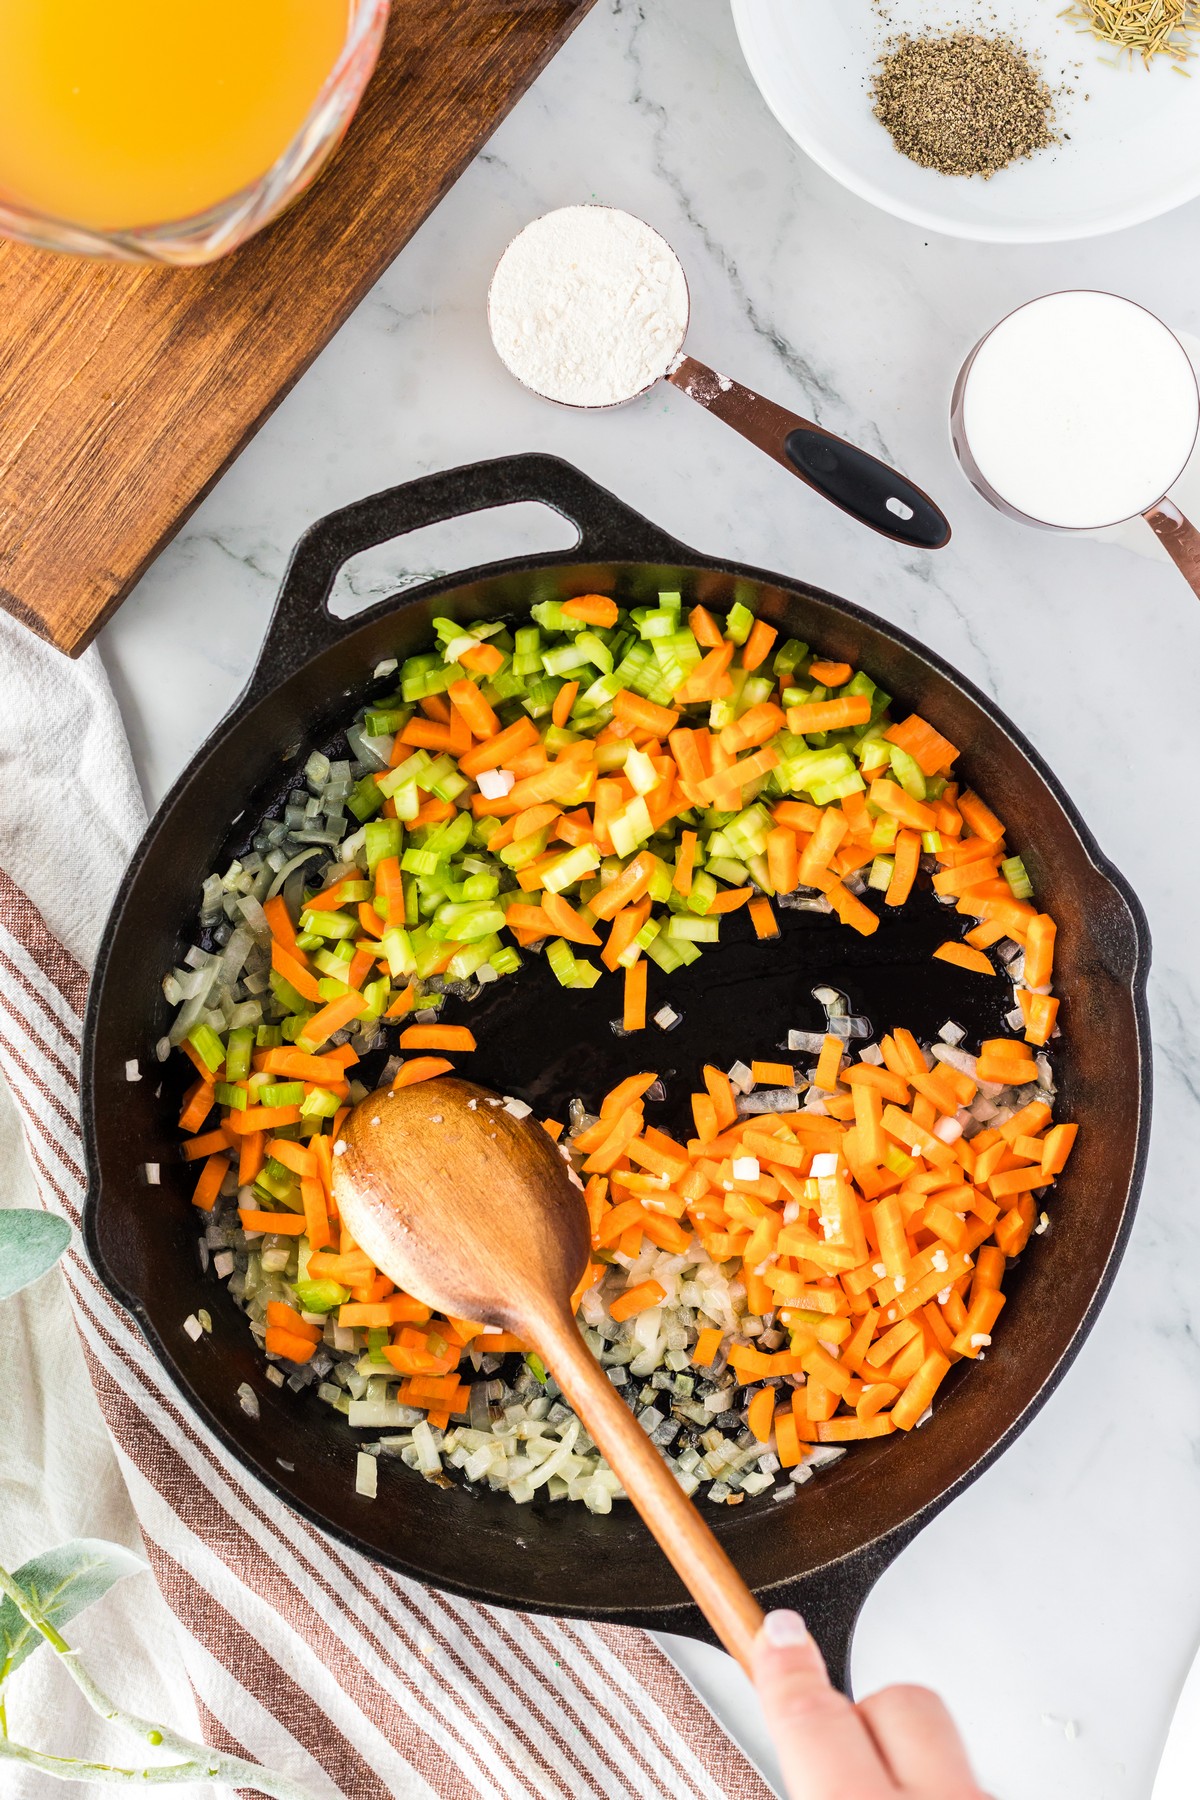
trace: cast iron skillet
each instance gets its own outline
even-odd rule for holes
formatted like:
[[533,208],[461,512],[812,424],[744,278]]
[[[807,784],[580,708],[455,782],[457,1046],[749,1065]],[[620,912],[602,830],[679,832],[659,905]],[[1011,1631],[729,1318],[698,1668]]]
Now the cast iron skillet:
[[[830,594],[753,569],[726,567],[683,546],[560,460],[525,455],[438,474],[363,500],[320,521],[298,543],[252,680],[161,805],[123,881],[101,947],[86,1020],[82,1100],[90,1183],[87,1246],[108,1289],[133,1312],[166,1369],[222,1442],[282,1500],[363,1553],[420,1580],[490,1603],[708,1636],[702,1621],[628,1505],[598,1519],[578,1506],[537,1502],[519,1511],[503,1496],[439,1490],[385,1459],[375,1502],[355,1495],[349,1429],[319,1400],[270,1386],[235,1303],[198,1266],[189,1174],[178,1160],[174,1122],[185,1069],[168,1069],[163,1088],[124,1081],[126,1058],[148,1060],[168,1018],[158,980],[192,939],[201,878],[239,846],[261,809],[298,777],[310,748],[333,740],[365,693],[387,691],[374,665],[425,645],[432,617],[520,616],[535,600],[596,590],[650,595],[662,584],[720,610],[740,595],[784,631],[863,668],[962,748],[965,775],[999,810],[1059,931],[1056,969],[1065,1035],[1056,1061],[1063,1115],[1082,1122],[1077,1150],[1053,1202],[1053,1230],[1033,1241],[1011,1277],[1009,1303],[987,1360],[952,1372],[931,1421],[917,1433],[860,1446],[788,1501],[705,1509],[736,1563],[765,1602],[800,1606],[843,1682],[855,1620],[871,1585],[914,1535],[1008,1445],[1053,1390],[1095,1319],[1129,1232],[1143,1171],[1150,1112],[1150,1057],[1144,992],[1150,941],[1140,903],[1100,852],[1063,790],[1026,740],[977,689],[907,636]],[[652,971],[652,1001],[670,1000],[685,1016],[678,1030],[624,1042],[609,1029],[619,1005],[611,981],[567,997],[539,959],[491,990],[471,1017],[481,1045],[463,1072],[557,1112],[577,1092],[590,1102],[635,1065],[661,1069],[669,1094],[658,1115],[667,1127],[679,1115],[701,1060],[773,1055],[787,1028],[820,1025],[812,985],[829,980],[882,1030],[903,1023],[930,1035],[950,1016],[976,1036],[997,1030],[1011,990],[929,960],[946,921],[926,892],[867,940],[816,915],[786,913],[783,943],[756,945],[744,924],[716,952],[669,980]],[[340,623],[325,608],[338,568],[355,553],[432,522],[528,499],[546,503],[579,527],[578,561],[545,555],[428,583]],[[213,1334],[192,1345],[180,1322],[200,1305],[213,1315]],[[259,1394],[261,1420],[249,1420],[235,1397],[244,1380]],[[163,1186],[148,1194],[141,1166],[160,1162]]]

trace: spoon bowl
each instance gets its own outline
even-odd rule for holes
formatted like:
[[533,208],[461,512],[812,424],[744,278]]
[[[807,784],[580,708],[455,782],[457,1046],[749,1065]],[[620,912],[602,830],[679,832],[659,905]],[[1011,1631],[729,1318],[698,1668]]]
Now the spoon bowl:
[[589,1264],[590,1229],[581,1186],[566,1157],[535,1118],[517,1115],[501,1098],[459,1078],[442,1078],[370,1095],[352,1111],[339,1142],[332,1186],[342,1221],[355,1241],[399,1288],[437,1311],[513,1333],[538,1353],[729,1652],[749,1671],[751,1646],[762,1618],[759,1605],[588,1347],[576,1325],[572,1300]]

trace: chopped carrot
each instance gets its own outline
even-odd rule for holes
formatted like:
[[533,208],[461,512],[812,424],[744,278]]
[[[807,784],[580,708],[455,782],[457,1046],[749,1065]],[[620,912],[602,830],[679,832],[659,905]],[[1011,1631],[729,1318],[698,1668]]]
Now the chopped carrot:
[[788,729],[798,734],[817,733],[844,729],[870,723],[871,701],[867,695],[847,695],[836,699],[803,703],[789,707],[787,714]]
[[751,1072],[756,1084],[789,1088],[795,1087],[795,1072],[792,1064],[769,1061],[756,1061],[751,1062]]
[[288,1212],[276,1212],[239,1208],[239,1217],[243,1230],[294,1236],[304,1235],[307,1222],[303,1216]]
[[271,967],[305,999],[315,1002],[321,1001],[317,982],[299,953],[294,954],[283,947],[277,939],[273,939],[271,947]]
[[745,669],[752,671],[760,666],[770,652],[778,636],[777,629],[760,620],[756,620],[743,648],[742,665]]
[[706,1327],[700,1330],[692,1356],[693,1365],[704,1367],[710,1366],[714,1360],[722,1342],[722,1331],[717,1328]]
[[552,723],[560,728],[566,726],[579,691],[579,681],[573,680],[565,683],[556,696],[552,706]]
[[844,1046],[842,1040],[834,1036],[826,1034],[814,1073],[814,1085],[828,1093],[837,1088]]
[[300,1048],[307,1053],[314,1053],[338,1030],[349,1024],[366,1010],[367,1002],[361,993],[353,992],[333,1000],[305,1020],[301,1033],[296,1041]]
[[661,1303],[665,1298],[665,1290],[658,1281],[650,1279],[626,1290],[610,1304],[609,1311],[614,1321],[621,1322]]
[[294,1307],[279,1301],[269,1301],[266,1310],[266,1325],[277,1327],[314,1344],[321,1340],[321,1327],[307,1323]]
[[428,1024],[410,1026],[401,1032],[398,1042],[401,1049],[443,1050],[450,1051],[473,1051],[477,1046],[474,1034],[469,1028],[462,1026]]
[[291,1362],[301,1364],[308,1362],[314,1354],[316,1345],[314,1340],[289,1330],[269,1325],[265,1334],[264,1344],[267,1353]]
[[562,603],[562,611],[565,616],[583,621],[587,625],[607,628],[616,624],[619,609],[616,602],[609,597],[593,594],[576,597]]
[[698,644],[709,649],[722,647],[723,638],[719,625],[711,613],[702,606],[698,605],[689,612],[689,626]]
[[475,737],[486,740],[495,736],[500,731],[500,722],[492,707],[484,698],[475,682],[462,678],[451,684],[447,691],[449,699],[458,707]]
[[647,989],[647,964],[643,959],[627,967],[625,975],[623,1013],[622,1025],[625,1032],[644,1030],[646,1023]]
[[482,642],[462,654],[459,658],[460,665],[487,677],[494,674],[503,666],[504,657],[497,647],[489,643]]
[[391,1084],[393,1089],[399,1089],[447,1073],[453,1073],[453,1065],[444,1058],[429,1056],[419,1056],[402,1063],[395,1075]]
[[957,940],[952,940],[944,943],[933,951],[933,958],[952,964],[975,973],[994,976],[997,972],[989,958],[980,951],[976,950]]
[[893,871],[885,896],[885,903],[890,906],[901,906],[908,898],[918,871],[921,852],[921,840],[918,831],[905,827],[897,833],[894,849]]
[[679,711],[657,705],[626,689],[620,689],[612,700],[614,717],[639,729],[651,731],[659,738],[666,737],[679,722]]
[[229,1154],[216,1154],[208,1157],[205,1162],[192,1196],[193,1204],[204,1211],[212,1211],[230,1164]]
[[681,832],[680,843],[672,885],[674,890],[686,898],[691,893],[697,837],[697,832],[686,829]]
[[809,674],[813,682],[829,688],[841,687],[850,679],[853,672],[851,665],[843,661],[834,661],[814,660],[809,667]]
[[1053,968],[1054,946],[1057,927],[1053,919],[1048,915],[1043,913],[1035,916],[1028,925],[1024,975],[1025,982],[1032,989],[1043,987],[1050,982]]
[[761,1443],[766,1443],[773,1431],[775,1395],[775,1388],[765,1387],[757,1391],[750,1403],[747,1416],[747,1424],[756,1439]]

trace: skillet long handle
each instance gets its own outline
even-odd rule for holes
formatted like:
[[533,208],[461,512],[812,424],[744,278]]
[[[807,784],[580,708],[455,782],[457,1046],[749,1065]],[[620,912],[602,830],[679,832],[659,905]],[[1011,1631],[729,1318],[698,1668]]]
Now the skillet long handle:
[[952,535],[948,521],[928,495],[896,470],[870,454],[689,357],[682,358],[666,379],[855,520],[902,544],[927,549],[942,548]]
[[584,1423],[645,1522],[729,1653],[750,1673],[750,1647],[763,1619],[761,1608],[696,1508],[679,1486],[658,1449],[650,1441],[585,1344],[572,1318],[566,1315],[541,1319],[525,1327],[567,1398]]

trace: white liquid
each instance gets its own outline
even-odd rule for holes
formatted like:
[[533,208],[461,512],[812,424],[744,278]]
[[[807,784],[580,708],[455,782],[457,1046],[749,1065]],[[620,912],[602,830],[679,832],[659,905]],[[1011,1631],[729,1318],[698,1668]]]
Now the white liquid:
[[1143,308],[1119,297],[1090,290],[1053,294],[1026,305],[1005,319],[982,344],[970,369],[962,401],[962,428],[981,476],[1004,501],[1032,519],[1063,528],[1092,529],[1137,515],[1162,498],[1186,465],[1196,437],[1200,406],[1195,375],[1186,353],[1168,328]]

